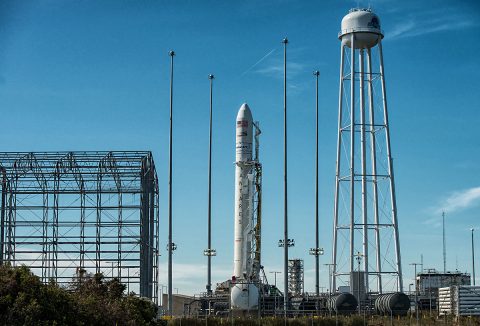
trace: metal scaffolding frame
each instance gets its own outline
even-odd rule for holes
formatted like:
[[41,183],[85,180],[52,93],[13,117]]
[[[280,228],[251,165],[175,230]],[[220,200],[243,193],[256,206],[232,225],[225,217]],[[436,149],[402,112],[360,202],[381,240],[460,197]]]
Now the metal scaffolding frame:
[[253,227],[251,231],[252,235],[251,247],[249,249],[249,258],[252,262],[252,266],[250,278],[255,282],[259,282],[261,278],[260,272],[261,270],[261,253],[262,209],[262,165],[259,160],[259,147],[260,145],[259,140],[261,132],[258,120],[254,124],[255,134],[254,138],[255,142],[255,154],[254,159],[252,162],[254,175],[253,180],[254,189],[253,192],[253,218],[252,223]]
[[289,290],[289,294],[295,297],[303,296],[304,292],[304,263],[303,259],[290,259],[288,262],[288,268]]
[[102,273],[107,278],[118,278],[129,290],[158,303],[159,209],[159,199],[158,180],[151,151],[115,151],[111,152],[0,152],[0,170],[2,174],[0,264],[8,263],[14,266],[25,264],[46,283],[51,279],[62,285],[68,286],[74,276],[83,273]]

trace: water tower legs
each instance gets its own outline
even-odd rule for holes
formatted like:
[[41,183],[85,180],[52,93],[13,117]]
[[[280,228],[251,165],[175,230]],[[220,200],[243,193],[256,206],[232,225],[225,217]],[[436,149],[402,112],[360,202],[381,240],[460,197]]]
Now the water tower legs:
[[[349,38],[348,42],[342,42],[341,51],[337,152],[336,180],[334,214],[333,261],[332,285],[334,290],[339,286],[349,284],[352,273],[356,271],[365,273],[364,287],[366,292],[403,291],[403,286],[393,166],[392,159],[381,40],[376,44],[379,51],[372,56],[372,49],[358,46],[355,32],[341,37]],[[377,61],[377,72],[373,71],[372,61]],[[369,256],[371,252],[374,258],[371,262]]]

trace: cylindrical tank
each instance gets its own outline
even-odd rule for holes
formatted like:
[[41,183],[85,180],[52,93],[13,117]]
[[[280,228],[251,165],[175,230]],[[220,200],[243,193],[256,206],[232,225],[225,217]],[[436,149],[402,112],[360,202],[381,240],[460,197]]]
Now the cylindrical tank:
[[246,310],[251,310],[258,309],[259,296],[259,292],[258,288],[255,284],[249,283],[237,283],[232,286],[231,291],[231,305],[233,309]]
[[350,293],[343,293],[332,296],[327,302],[327,306],[328,310],[341,314],[351,313],[355,311],[358,305],[357,299]]
[[399,292],[396,293],[384,294],[378,296],[375,301],[375,309],[378,314],[387,315],[393,315],[397,316],[398,315],[402,316],[407,314],[407,313],[410,308],[410,299],[406,294]]
[[380,18],[369,9],[351,9],[349,13],[342,19],[341,26],[341,30],[339,34],[339,38],[344,45],[351,48],[351,37],[354,36],[354,45],[356,49],[365,48],[373,48],[383,36],[380,25]]

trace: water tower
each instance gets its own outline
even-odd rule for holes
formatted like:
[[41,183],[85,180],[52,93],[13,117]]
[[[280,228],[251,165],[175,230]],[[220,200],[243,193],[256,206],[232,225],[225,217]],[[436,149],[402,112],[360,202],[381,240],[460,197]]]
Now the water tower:
[[369,9],[351,9],[342,21],[339,36],[341,43],[338,132],[335,200],[334,213],[333,264],[332,283],[334,291],[337,287],[349,285],[351,293],[361,298],[368,292],[390,292],[403,291],[401,262],[392,154],[391,150],[382,46],[383,33],[381,29],[379,17]]

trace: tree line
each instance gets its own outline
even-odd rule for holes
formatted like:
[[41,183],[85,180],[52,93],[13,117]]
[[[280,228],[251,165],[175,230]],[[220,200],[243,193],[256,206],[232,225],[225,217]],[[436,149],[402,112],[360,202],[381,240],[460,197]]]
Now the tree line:
[[0,265],[0,325],[152,325],[156,325],[157,307],[149,300],[140,298],[133,293],[125,293],[126,287],[117,278],[105,280],[103,274],[94,274],[88,273],[84,270],[78,270],[72,281],[70,286],[65,288],[60,286],[52,280],[47,284],[42,283],[39,277],[33,274],[27,266],[14,267],[7,265]]

